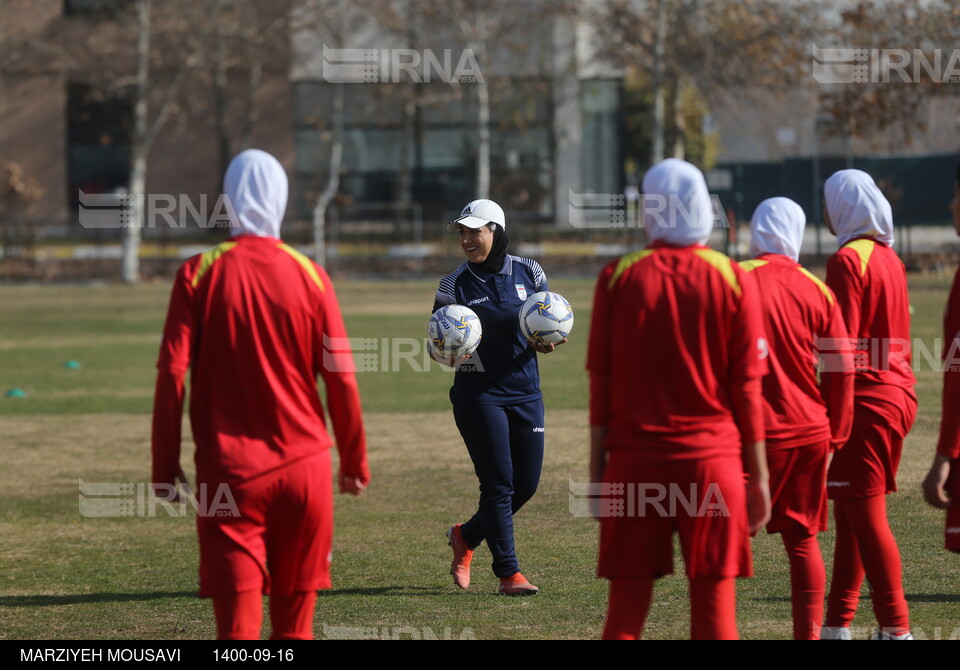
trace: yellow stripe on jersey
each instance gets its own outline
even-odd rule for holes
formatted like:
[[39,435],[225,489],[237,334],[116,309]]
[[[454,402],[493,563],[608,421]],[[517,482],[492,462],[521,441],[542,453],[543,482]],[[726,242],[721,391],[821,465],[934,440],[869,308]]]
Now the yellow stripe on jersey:
[[834,298],[830,290],[821,280],[806,269],[802,267],[798,267],[797,269],[814,283],[820,290],[827,299],[831,306],[834,304]]
[[849,243],[842,248],[852,248],[859,256],[861,263],[861,276],[865,275],[868,263],[876,246],[876,242],[868,239],[857,239]]
[[292,256],[304,269],[321,291],[325,291],[325,288],[316,268],[311,260],[306,256],[295,249],[284,243],[280,243],[278,247]]
[[769,261],[757,259],[750,260],[744,261],[739,264],[743,270],[749,273],[750,272],[769,263]]
[[633,265],[656,252],[654,249],[644,249],[626,255],[621,258],[608,284],[607,290],[612,290],[623,273]]
[[204,274],[210,269],[217,260],[236,246],[237,242],[229,241],[220,244],[205,252],[201,255],[200,262],[196,273],[191,281],[191,285],[195,288]]
[[738,296],[742,295],[741,287],[737,278],[733,265],[733,261],[725,255],[717,251],[710,249],[699,249],[695,251],[696,255],[717,269]]

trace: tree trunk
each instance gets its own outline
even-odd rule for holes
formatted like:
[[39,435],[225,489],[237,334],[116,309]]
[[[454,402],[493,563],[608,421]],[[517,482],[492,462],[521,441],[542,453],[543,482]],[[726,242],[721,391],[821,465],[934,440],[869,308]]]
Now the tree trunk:
[[681,160],[685,159],[685,147],[686,125],[683,114],[682,96],[683,86],[683,81],[679,77],[675,83],[675,88],[672,100],[672,109],[676,131],[672,156]]
[[314,260],[322,266],[326,266],[326,216],[327,208],[334,198],[339,188],[339,178],[341,166],[343,138],[343,102],[344,92],[342,83],[333,84],[333,133],[331,148],[328,180],[325,189],[319,196],[313,213],[314,231]]
[[668,0],[658,0],[657,5],[656,30],[654,50],[653,77],[653,114],[651,163],[656,164],[664,159],[665,147],[665,95],[664,86],[665,46],[667,29],[666,22],[666,5]]
[[253,130],[259,118],[256,96],[260,86],[262,78],[262,71],[263,63],[261,57],[257,56],[252,65],[248,82],[247,101],[239,148],[241,150],[245,150],[252,147],[252,140]]
[[[4,14],[4,0],[0,0],[0,22],[0,44],[4,43],[6,39],[6,35],[3,29],[10,21]],[[2,67],[0,67],[0,114],[2,114],[2,109],[6,98],[5,83]]]
[[[478,117],[477,198],[484,199],[489,198],[491,171],[491,155],[490,108],[489,91],[487,82],[484,78],[476,83],[478,102]],[[474,57],[483,63],[485,59],[486,29],[485,15],[479,10],[475,15],[476,39],[471,47],[475,50]]]
[[230,143],[228,123],[228,69],[225,30],[224,25],[224,0],[217,0],[214,9],[214,19],[218,26],[215,38],[214,61],[214,84],[213,88],[215,125],[216,130],[219,167],[219,173],[221,177],[221,191],[223,177],[232,157]]
[[490,115],[489,93],[486,81],[476,83],[479,102],[478,117],[477,193],[476,198],[485,199],[489,197],[490,181],[490,129],[489,125]]
[[410,101],[405,105],[401,132],[400,161],[398,176],[398,187],[394,199],[400,202],[407,202],[411,200],[412,186],[412,174],[411,167],[412,159],[411,152],[415,140],[416,102]]
[[150,0],[137,0],[136,10],[139,33],[138,40],[138,65],[136,95],[134,107],[134,122],[131,170],[129,180],[129,191],[134,205],[130,219],[123,230],[122,281],[128,284],[136,283],[140,280],[139,261],[140,242],[144,211],[146,167],[146,153],[148,149],[147,108],[147,96],[149,80],[149,61],[151,29],[150,24]]
[[142,227],[146,204],[146,176],[147,160],[142,151],[134,159],[130,176],[129,211],[131,215],[124,231],[122,250],[123,265],[122,272],[122,278],[125,283],[132,284],[140,281],[139,255]]

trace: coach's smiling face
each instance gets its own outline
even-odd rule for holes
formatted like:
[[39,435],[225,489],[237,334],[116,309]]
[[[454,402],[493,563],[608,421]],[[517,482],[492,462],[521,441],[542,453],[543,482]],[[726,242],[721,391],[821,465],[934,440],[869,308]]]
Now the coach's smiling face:
[[468,260],[473,263],[481,263],[486,260],[492,247],[493,237],[493,231],[487,225],[473,229],[460,223],[459,230],[460,244]]

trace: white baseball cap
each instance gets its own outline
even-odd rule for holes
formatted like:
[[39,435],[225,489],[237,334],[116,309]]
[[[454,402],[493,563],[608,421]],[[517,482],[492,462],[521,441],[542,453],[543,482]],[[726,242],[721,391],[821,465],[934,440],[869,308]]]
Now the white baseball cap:
[[456,230],[457,226],[461,224],[474,229],[482,227],[492,222],[498,224],[505,229],[505,218],[503,210],[497,203],[487,199],[479,199],[471,202],[464,207],[459,218],[452,220],[448,225],[448,230]]

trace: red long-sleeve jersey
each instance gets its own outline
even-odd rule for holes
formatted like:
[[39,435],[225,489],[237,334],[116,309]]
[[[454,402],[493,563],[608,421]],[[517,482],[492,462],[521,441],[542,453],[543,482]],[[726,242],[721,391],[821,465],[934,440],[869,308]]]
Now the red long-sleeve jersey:
[[[830,440],[834,449],[840,448],[849,439],[853,417],[853,363],[848,334],[834,294],[826,285],[792,259],[778,254],[765,254],[740,265],[753,275],[763,309],[765,330],[770,344],[769,373],[763,378],[767,451],[791,448]],[[819,383],[817,377],[817,366],[822,363]]]
[[333,287],[324,270],[278,239],[243,235],[187,260],[176,275],[160,349],[152,434],[153,482],[174,483],[179,466],[184,375],[191,369],[190,416],[196,448],[197,481],[239,483],[329,448],[333,442],[328,434],[315,379],[322,375],[341,459],[341,473],[367,483],[369,476],[360,404],[351,355],[336,352],[346,333]]
[[944,364],[943,404],[941,428],[937,452],[951,459],[960,458],[960,386],[960,270],[958,270],[949,297],[944,317],[944,348],[943,352]]
[[650,248],[625,256],[603,269],[596,286],[587,363],[591,376],[590,424],[607,428],[605,448],[636,450],[639,458],[654,461],[687,459],[740,454],[742,444],[764,440],[763,409],[760,380],[765,373],[767,350],[762,327],[762,316],[755,288],[747,274],[725,255],[702,246],[679,248],[656,244]]
[[828,260],[826,284],[834,291],[850,337],[854,338],[855,393],[856,397],[872,397],[884,400],[901,397],[892,392],[894,387],[904,389],[914,402],[916,381],[912,369],[912,352],[910,326],[910,310],[905,267],[892,249],[871,239],[861,238],[848,243]]

